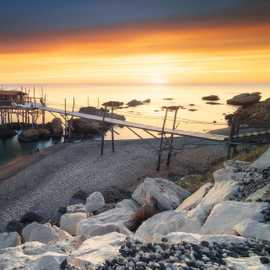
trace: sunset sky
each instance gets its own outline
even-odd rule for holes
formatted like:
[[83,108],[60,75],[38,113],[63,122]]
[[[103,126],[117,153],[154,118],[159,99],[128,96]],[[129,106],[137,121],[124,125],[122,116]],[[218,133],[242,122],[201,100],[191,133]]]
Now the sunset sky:
[[0,2],[0,83],[83,83],[106,84],[227,84],[270,83],[270,0],[126,0],[12,0]]

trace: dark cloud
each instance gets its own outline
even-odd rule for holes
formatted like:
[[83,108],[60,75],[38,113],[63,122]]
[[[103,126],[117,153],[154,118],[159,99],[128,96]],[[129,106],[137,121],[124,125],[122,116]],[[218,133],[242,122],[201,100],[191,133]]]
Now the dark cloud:
[[58,32],[65,31],[73,31],[77,29],[93,29],[102,27],[107,28],[116,26],[121,28],[129,24],[138,24],[140,28],[144,24],[151,24],[172,23],[180,26],[196,24],[230,24],[260,22],[270,22],[270,0],[173,0],[115,0],[111,1],[107,0],[78,0],[74,1],[70,0],[10,0],[0,2],[0,35],[17,37],[20,36],[30,36],[42,33]]

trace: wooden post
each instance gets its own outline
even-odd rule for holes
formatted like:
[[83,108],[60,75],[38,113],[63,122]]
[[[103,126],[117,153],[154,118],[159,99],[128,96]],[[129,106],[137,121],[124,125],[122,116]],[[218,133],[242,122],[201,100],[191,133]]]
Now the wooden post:
[[[170,137],[169,151],[167,159],[167,166],[171,165],[170,164],[171,158],[173,147],[173,141],[174,137],[173,132]],[[173,123],[173,130],[175,130],[176,126],[176,122],[178,110],[178,108],[175,108],[175,111]]]
[[105,133],[105,129],[104,131],[105,125],[105,118],[107,107],[105,106],[104,108],[102,122],[102,132],[101,136],[102,134],[101,143],[101,150],[100,154],[103,155],[104,153],[104,141],[105,137],[104,139]]
[[65,124],[63,125],[65,125],[64,134],[64,140],[66,140],[67,134],[67,107],[66,98],[64,101],[64,120]]
[[167,118],[168,110],[169,109],[165,108],[165,114],[162,127],[161,135],[160,140],[160,144],[158,157],[157,170],[158,171],[160,170],[160,166],[162,155],[163,148],[164,132],[165,127]]
[[[111,128],[111,133],[112,147],[112,152],[115,152],[114,135],[114,126],[112,123]],[[111,115],[113,119],[113,117],[114,108],[112,105],[111,110]]]
[[231,158],[233,153],[232,154],[232,149],[233,145],[232,147],[233,138],[235,134],[236,128],[236,122],[234,116],[232,119],[230,132],[228,144],[227,159],[230,159]]

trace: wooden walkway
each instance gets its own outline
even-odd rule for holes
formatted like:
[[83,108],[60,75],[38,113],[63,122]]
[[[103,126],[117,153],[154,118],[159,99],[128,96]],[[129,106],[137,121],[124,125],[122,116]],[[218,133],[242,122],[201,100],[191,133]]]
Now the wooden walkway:
[[44,111],[61,114],[61,115],[65,115],[86,119],[99,121],[107,123],[121,126],[130,128],[134,128],[144,130],[155,132],[159,132],[157,133],[163,132],[172,135],[190,137],[197,138],[214,141],[224,141],[228,138],[227,136],[212,134],[197,132],[186,131],[177,129],[171,129],[165,128],[163,131],[162,127],[158,127],[151,125],[147,125],[139,123],[129,122],[131,121],[120,120],[112,118],[106,117],[104,118],[101,116],[94,115],[82,113],[77,112],[67,111],[60,109],[44,106],[40,104],[35,104],[35,108]]

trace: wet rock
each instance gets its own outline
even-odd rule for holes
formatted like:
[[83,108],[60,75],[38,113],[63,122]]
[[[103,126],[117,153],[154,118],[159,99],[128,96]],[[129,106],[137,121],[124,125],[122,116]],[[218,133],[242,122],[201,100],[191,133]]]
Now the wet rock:
[[31,142],[35,142],[39,140],[47,140],[49,139],[51,135],[49,130],[45,128],[32,128],[24,130],[19,134],[18,139],[19,141],[24,143]]
[[231,105],[242,106],[246,106],[254,104],[259,102],[261,98],[261,97],[260,93],[256,92],[254,93],[250,93],[252,94],[246,93],[242,93],[244,94],[237,95],[232,98],[227,100],[227,104]]
[[143,105],[143,102],[135,99],[132,100],[127,103],[128,108],[129,107],[133,107],[141,105]]
[[0,139],[6,139],[14,137],[17,134],[16,131],[10,128],[8,128],[0,127]]
[[115,108],[123,106],[125,104],[123,102],[115,101],[110,101],[103,103],[102,106],[110,107],[114,107]]
[[206,96],[201,99],[204,100],[211,101],[215,101],[219,100],[219,97],[216,95],[208,95],[210,96]]
[[59,118],[54,118],[49,124],[49,129],[50,127],[51,134],[54,139],[60,139],[63,135],[63,131],[62,120]]

